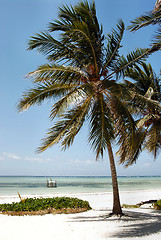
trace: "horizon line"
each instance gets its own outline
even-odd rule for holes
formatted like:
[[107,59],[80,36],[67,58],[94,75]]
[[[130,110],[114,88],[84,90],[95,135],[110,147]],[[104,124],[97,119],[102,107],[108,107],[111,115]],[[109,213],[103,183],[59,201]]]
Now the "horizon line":
[[[0,175],[0,177],[110,177],[111,179],[111,177],[109,174],[108,176],[104,175]],[[161,175],[120,175],[120,176],[118,175],[117,177],[161,177]]]

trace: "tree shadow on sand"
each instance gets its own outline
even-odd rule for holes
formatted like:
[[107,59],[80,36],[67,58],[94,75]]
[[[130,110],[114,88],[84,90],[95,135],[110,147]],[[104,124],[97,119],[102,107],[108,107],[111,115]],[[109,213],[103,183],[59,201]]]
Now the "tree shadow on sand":
[[121,231],[114,233],[112,237],[120,238],[139,237],[147,236],[161,232],[161,214],[159,213],[149,213],[133,212],[127,213],[130,218],[131,219],[129,219],[125,217],[120,220],[123,222],[123,228]]
[[[161,212],[157,211],[150,210],[150,212],[149,213],[145,213],[138,211],[124,211],[125,215],[120,218],[116,216],[109,217],[109,213],[108,215],[106,210],[106,214],[104,214],[100,215],[100,211],[98,215],[97,216],[97,211],[96,211],[94,216],[89,216],[87,215],[74,217],[73,216],[71,220],[75,222],[98,222],[102,221],[113,222],[119,223],[120,229],[119,231],[115,232],[112,234],[110,234],[110,238],[127,238],[142,237],[147,236],[161,232]],[[107,234],[108,236],[109,238],[109,234]]]

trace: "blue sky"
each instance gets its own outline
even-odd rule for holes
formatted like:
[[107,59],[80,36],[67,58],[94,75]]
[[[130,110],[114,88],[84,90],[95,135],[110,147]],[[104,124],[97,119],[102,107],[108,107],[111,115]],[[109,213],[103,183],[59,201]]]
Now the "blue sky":
[[[0,175],[30,175],[73,176],[77,175],[82,176],[86,175],[93,176],[110,175],[108,156],[104,156],[104,159],[96,162],[95,157],[87,142],[87,128],[80,133],[72,147],[65,152],[61,152],[60,146],[55,146],[40,154],[35,153],[36,149],[39,145],[41,140],[45,135],[46,130],[52,125],[48,119],[51,102],[46,102],[39,107],[32,107],[27,111],[22,113],[18,113],[16,107],[18,100],[24,91],[32,86],[31,80],[25,78],[26,74],[34,70],[40,65],[45,63],[45,58],[40,54],[35,51],[27,51],[27,42],[32,35],[46,29],[48,23],[57,17],[58,5],[67,3],[74,4],[78,0],[0,0],[0,16],[1,36],[0,40],[1,64],[0,110],[1,114],[0,123]],[[113,1],[109,0],[96,0],[97,15],[100,23],[103,24],[104,33],[108,33],[116,24],[118,19],[122,18],[126,26],[136,17],[154,8],[155,0],[121,0],[117,0]],[[152,157],[146,153],[142,153],[137,163],[129,168],[118,166],[118,175],[124,176],[139,175],[161,175],[161,162],[159,158],[154,162]],[[125,32],[123,43],[122,53],[125,54],[137,47],[147,47],[151,40],[155,29],[154,27],[148,27],[135,33]],[[160,59],[161,53],[156,53],[147,60],[152,64],[157,74],[159,74],[160,68]]]

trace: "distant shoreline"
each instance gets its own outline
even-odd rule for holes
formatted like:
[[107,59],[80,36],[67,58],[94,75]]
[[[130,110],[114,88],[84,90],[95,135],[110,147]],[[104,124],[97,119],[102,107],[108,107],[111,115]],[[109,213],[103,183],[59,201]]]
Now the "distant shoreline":
[[[56,177],[60,178],[58,177],[64,178],[62,177],[71,178],[75,178],[77,177],[80,178],[78,177],[82,178],[80,177],[84,178],[82,177],[90,178],[94,177],[98,178],[96,177],[101,178],[111,178],[111,176],[65,176],[57,175],[59,176],[55,175],[0,175],[0,177]],[[127,178],[130,177],[128,178],[133,177],[161,177],[161,175],[139,175],[141,176],[137,175],[139,176],[118,176],[118,178],[127,177]]]

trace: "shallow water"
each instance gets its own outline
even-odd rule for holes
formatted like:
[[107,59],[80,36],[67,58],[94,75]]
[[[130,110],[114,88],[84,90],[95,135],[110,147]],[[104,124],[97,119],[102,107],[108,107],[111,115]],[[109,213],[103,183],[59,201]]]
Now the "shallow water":
[[[88,193],[107,192],[111,192],[112,188],[111,177],[52,177],[53,180],[56,180],[57,184],[57,188],[47,188],[46,184],[48,177],[11,177],[5,176],[7,177],[0,177],[0,196],[11,195],[17,195],[17,191],[21,194],[28,195],[36,195],[57,194],[80,193]],[[161,177],[118,177],[119,189],[122,191],[147,190],[154,189],[161,189]]]

